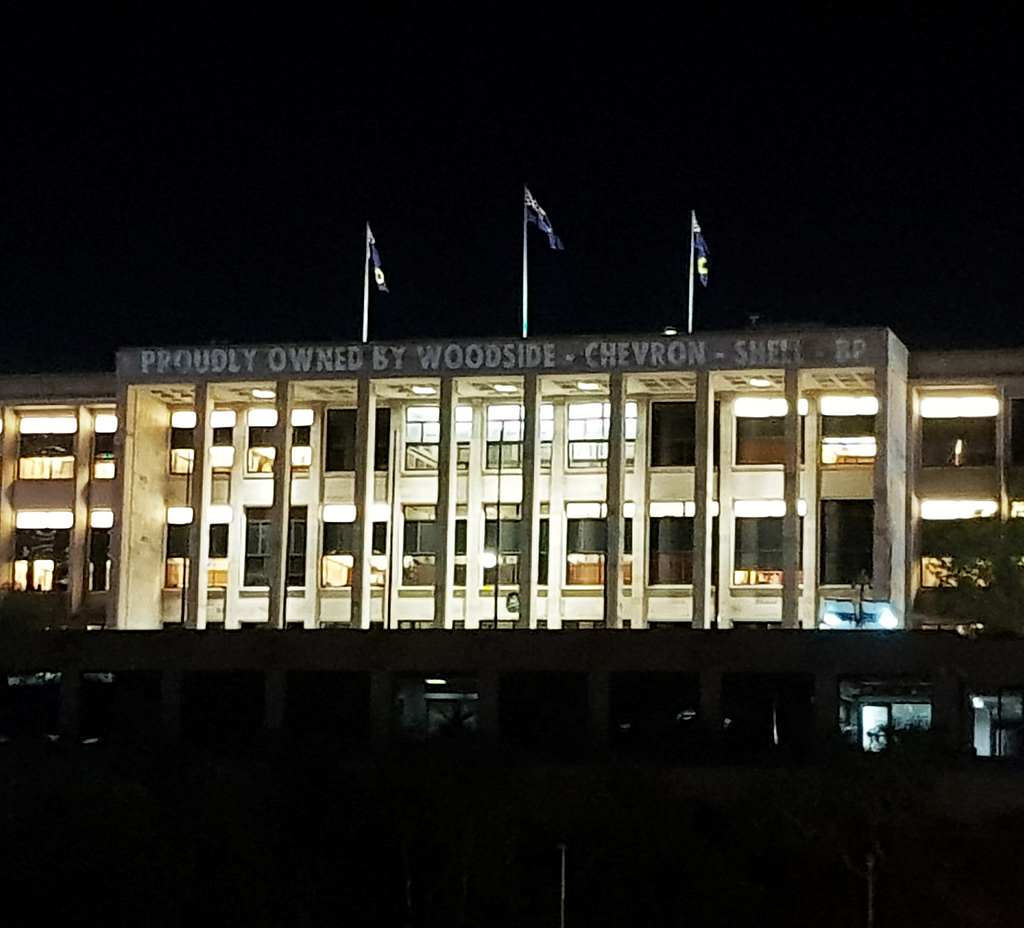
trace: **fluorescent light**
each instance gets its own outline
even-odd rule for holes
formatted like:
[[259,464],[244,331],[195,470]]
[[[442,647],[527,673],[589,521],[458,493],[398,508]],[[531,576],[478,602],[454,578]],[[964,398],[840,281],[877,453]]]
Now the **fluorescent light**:
[[623,517],[631,519],[635,516],[635,503],[631,502],[627,502],[623,504]]
[[751,397],[738,397],[733,403],[733,409],[735,417],[753,418],[780,417],[786,415],[788,404],[784,398]]
[[495,553],[486,550],[480,557],[480,563],[482,567],[489,569],[496,566],[497,560]]
[[54,511],[32,510],[21,510],[16,513],[16,529],[70,529],[74,523],[74,513],[69,510]]
[[357,512],[355,504],[324,504],[322,512],[322,518],[325,523],[353,523],[356,519]]
[[582,391],[597,391],[601,389],[601,384],[590,382],[577,382],[577,388]]
[[821,414],[831,416],[864,416],[877,414],[879,406],[877,397],[871,396],[833,395],[820,397],[819,406]]
[[606,504],[597,502],[571,502],[566,504],[566,516],[570,519],[602,518],[606,516]]
[[114,522],[114,514],[112,510],[99,509],[90,511],[89,518],[89,525],[94,528],[103,529],[108,529],[112,527]]
[[445,686],[449,682],[443,678],[425,678],[423,682],[427,685]]
[[209,506],[207,510],[207,515],[209,524],[231,524],[233,516],[233,511],[231,506],[226,504],[215,504]]
[[435,387],[415,385],[411,387],[411,392],[416,395],[428,396],[436,394],[437,391]]
[[678,329],[673,326],[666,326],[663,330],[662,334],[666,336],[674,336],[678,334]]
[[390,518],[391,512],[389,503],[385,502],[374,502],[371,508],[371,520],[374,522],[387,522]]
[[994,500],[957,500],[923,499],[921,503],[921,518],[925,520],[940,520],[967,519],[989,517],[995,515],[998,510],[998,502]]
[[215,429],[218,428],[232,428],[236,423],[236,414],[234,410],[215,410],[211,412],[211,427]]
[[757,500],[734,500],[733,511],[735,516],[741,518],[752,518],[783,517],[786,512],[786,505],[784,500],[778,499],[761,499]]
[[880,613],[878,619],[879,624],[882,628],[889,629],[895,629],[898,625],[898,619],[889,607],[885,606]]
[[314,421],[314,411],[311,409],[293,409],[291,415],[291,425],[298,427],[311,426]]
[[193,511],[191,507],[169,507],[166,512],[166,518],[167,524],[176,525],[190,524],[193,520]]
[[276,392],[272,390],[256,388],[251,391],[253,397],[257,399],[274,399],[276,396]]
[[253,408],[248,411],[247,416],[247,422],[249,426],[268,427],[273,427],[277,425],[278,419],[278,414],[276,409],[268,408]]
[[665,501],[663,502],[651,502],[649,508],[649,513],[652,518],[675,517],[684,517],[686,505],[683,501]]
[[921,416],[927,418],[993,417],[999,414],[1000,404],[998,397],[981,395],[972,396],[934,396],[926,397],[921,400]]
[[756,387],[770,387],[774,384],[769,378],[754,377],[749,380],[749,385]]
[[77,430],[77,419],[72,416],[44,417],[29,416],[19,419],[19,433],[24,434],[74,434]]
[[171,414],[171,426],[174,428],[189,429],[195,427],[197,422],[197,414],[193,411],[179,410]]
[[518,387],[511,384],[494,384],[493,388],[496,392],[503,393],[514,393],[518,391]]
[[104,413],[100,413],[95,416],[94,421],[94,432],[101,434],[105,434],[116,433],[118,426],[118,418],[116,414]]

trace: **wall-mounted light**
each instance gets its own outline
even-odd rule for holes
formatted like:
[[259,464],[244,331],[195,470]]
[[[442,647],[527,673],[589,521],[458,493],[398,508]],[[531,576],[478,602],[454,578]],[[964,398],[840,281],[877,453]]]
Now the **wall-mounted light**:
[[[737,397],[733,404],[734,415],[739,418],[760,418],[785,416],[788,410],[788,402],[782,397]],[[804,398],[798,398],[798,415],[806,415],[809,409],[808,400]]]
[[311,426],[314,421],[314,411],[311,409],[293,409],[291,415],[291,425],[297,427]]

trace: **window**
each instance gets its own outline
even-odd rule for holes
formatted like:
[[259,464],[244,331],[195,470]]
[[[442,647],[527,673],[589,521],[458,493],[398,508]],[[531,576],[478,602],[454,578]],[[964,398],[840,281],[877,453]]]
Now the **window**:
[[89,530],[88,539],[88,590],[94,592],[109,590],[111,565],[110,552],[111,529],[92,526]]
[[403,586],[433,586],[435,582],[435,563],[439,537],[435,506],[405,506],[404,511],[403,566],[402,582]]
[[[784,517],[768,516],[764,517],[736,517],[735,522],[735,559],[733,584],[738,585],[782,585],[784,570],[783,545],[783,529]],[[798,535],[798,565],[802,559],[803,518],[799,518]],[[797,581],[802,583],[802,573],[798,567]]]
[[265,508],[246,508],[245,549],[243,576],[243,587],[269,587],[272,555],[272,525],[270,519],[270,510]]
[[19,478],[24,480],[35,479],[72,479],[74,475],[74,446],[75,436],[71,434],[52,433],[42,434],[30,433],[21,435],[19,445]]
[[385,471],[389,470],[390,448],[390,407],[378,407],[376,410],[375,427],[374,464],[375,471]]
[[118,423],[116,415],[110,414],[97,414],[94,421],[93,460],[93,479],[98,480],[113,479],[116,475],[115,448],[115,435]]
[[356,409],[331,409],[326,412],[325,467],[327,472],[355,471],[356,439]]
[[996,417],[992,416],[979,417],[937,418],[922,418],[922,466],[990,466],[995,464]]
[[215,473],[229,473],[234,463],[234,427],[236,423],[236,413],[232,410],[214,410],[211,415],[212,437],[211,446],[209,452],[211,469]]
[[[492,405],[487,407],[487,429],[486,468],[496,470],[498,465],[500,451],[502,469],[520,469],[522,465],[523,422],[525,418],[525,408],[520,405]],[[539,425],[541,467],[550,467],[554,427],[554,413],[552,404],[542,404],[539,409]]]
[[538,558],[538,574],[537,581],[538,585],[548,585],[549,567],[550,529],[550,523],[548,518],[542,518],[539,523]]
[[[610,402],[568,404],[568,466],[596,466],[607,460],[608,452],[608,439],[610,416]],[[628,401],[625,405],[624,427],[626,466],[632,466],[634,456],[637,427],[637,403]]]
[[169,589],[183,589],[187,582],[190,559],[189,554],[191,524],[168,524],[166,537],[165,587]]
[[[354,522],[325,522],[323,526],[323,548],[321,564],[321,585],[325,587],[351,587],[355,557]],[[370,561],[370,582],[372,586],[384,587],[386,581],[387,559],[386,555],[388,522],[375,522],[372,526],[372,553]]]
[[247,414],[248,438],[247,472],[251,474],[272,474],[276,453],[276,447],[278,416],[276,409],[250,409]]
[[651,585],[670,584],[692,584],[693,576],[694,518],[682,516],[663,516],[650,518],[649,557],[649,581]]
[[307,507],[291,507],[289,516],[287,548],[286,583],[287,587],[304,587],[306,582]]
[[[775,397],[740,397],[735,400],[733,408],[736,421],[736,441],[735,460],[737,465],[783,465],[785,461],[785,419],[788,406],[786,399]],[[804,419],[808,406],[806,398],[798,401],[798,412],[800,417],[799,460],[803,463],[804,433]]]
[[821,462],[827,465],[871,464],[876,456],[875,419],[878,409],[878,399],[873,396],[840,395],[836,396],[822,396],[818,402],[821,413]]
[[312,462],[312,450],[311,443],[312,427],[314,420],[314,411],[310,409],[294,409],[291,413],[291,462],[292,472],[295,476],[302,477],[308,475]]
[[68,584],[68,555],[70,544],[70,529],[28,529],[18,528],[15,535],[14,590],[39,592],[66,591]]
[[820,503],[820,583],[825,584],[853,585],[870,582],[873,566],[874,510],[873,500],[825,500]]
[[209,525],[209,537],[207,587],[213,589],[222,589],[227,587],[230,563],[229,558],[229,535],[230,525],[221,523]]
[[467,559],[468,535],[468,524],[466,519],[457,519],[455,523],[454,556],[453,586],[465,587],[467,583],[467,574],[468,570]]
[[521,518],[521,507],[517,504],[502,504],[499,523],[497,505],[485,506],[484,560],[483,585],[492,587],[497,579],[499,585],[516,585],[520,583],[519,569],[522,525]]
[[[566,585],[579,585],[603,586],[605,582],[605,560],[607,548],[607,520],[602,518],[569,518],[567,522],[566,546],[567,560]],[[632,579],[632,519],[624,518],[623,555],[622,563],[624,584],[629,585]]]
[[651,404],[651,437],[650,462],[652,467],[685,466],[694,466],[696,451],[696,402],[656,402]]
[[170,437],[170,457],[169,468],[171,474],[187,475],[192,473],[194,460],[196,413],[189,411],[180,411],[172,414]]
[[[405,466],[407,470],[436,470],[438,465],[438,447],[440,440],[440,408],[436,406],[408,406],[405,410]],[[468,468],[470,442],[472,431],[472,407],[460,406],[456,408],[455,436],[457,468],[462,469]]]

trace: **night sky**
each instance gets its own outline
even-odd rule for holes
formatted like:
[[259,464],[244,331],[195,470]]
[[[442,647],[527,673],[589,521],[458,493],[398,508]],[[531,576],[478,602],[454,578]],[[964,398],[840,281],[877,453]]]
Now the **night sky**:
[[689,209],[696,209],[712,254],[711,286],[695,299],[698,329],[739,328],[755,312],[764,323],[887,324],[913,347],[1024,345],[1024,142],[1020,14],[1013,3],[956,16],[937,5],[817,4],[814,13],[716,3],[531,8],[459,3],[241,4],[231,11],[217,4],[49,5],[23,1],[6,10],[0,30],[0,371],[108,369],[117,346],[232,341],[353,340],[360,332],[364,221],[372,223],[392,293],[372,299],[372,334],[378,338],[517,334],[520,299],[522,184],[526,180],[567,247],[551,253],[542,234],[531,228],[531,327],[533,334],[653,330],[684,322]]

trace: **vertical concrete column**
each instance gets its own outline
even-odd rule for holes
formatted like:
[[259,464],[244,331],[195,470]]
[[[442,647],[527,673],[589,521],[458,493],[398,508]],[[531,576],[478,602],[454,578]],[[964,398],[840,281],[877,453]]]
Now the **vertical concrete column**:
[[291,411],[292,407],[290,385],[287,380],[276,383],[276,402],[277,420],[275,446],[276,450],[273,465],[273,495],[269,518],[273,528],[271,542],[274,552],[271,557],[271,582],[268,601],[268,621],[271,628],[283,629],[287,620],[287,568],[288,536],[291,502]]
[[800,489],[798,495],[806,501],[806,513],[803,524],[802,547],[803,593],[799,598],[798,621],[802,628],[813,628],[817,625],[818,605],[818,547],[820,508],[820,470],[821,466],[820,419],[818,412],[818,398],[810,398],[808,413],[805,418],[805,429],[804,464],[798,485]]
[[[733,463],[735,459],[736,421],[732,400],[722,403],[720,431],[720,459],[718,463],[719,537],[717,607],[718,628],[731,628],[734,609],[731,593],[733,576],[735,520],[733,512],[736,494]],[[714,447],[713,424],[712,426],[712,456]],[[714,422],[714,406],[712,402],[712,423]]]
[[266,671],[264,681],[264,727],[271,731],[278,731],[283,729],[287,694],[287,671],[274,669]]
[[172,671],[164,670],[161,675],[160,696],[161,701],[160,708],[164,736],[167,741],[175,743],[179,740],[181,732],[181,723],[184,674],[180,671]]
[[721,732],[723,723],[722,675],[720,671],[712,670],[702,670],[699,674],[699,697],[698,716],[704,728],[709,734],[716,735]]
[[815,722],[817,731],[821,738],[831,738],[839,733],[839,676],[833,672],[824,672],[818,671],[815,676],[814,703]]
[[390,454],[388,480],[388,491],[389,515],[387,552],[388,560],[388,574],[382,604],[382,624],[385,629],[397,628],[397,617],[399,613],[399,591],[402,580],[402,560],[404,523],[402,474],[404,461],[404,422],[405,408],[397,403],[391,406],[390,424],[391,432]]
[[500,674],[493,670],[481,670],[478,674],[478,720],[481,733],[491,739],[497,740],[500,735],[499,701],[500,695]]
[[537,373],[527,373],[524,379],[524,413],[522,455],[522,484],[520,568],[520,611],[516,624],[518,628],[536,627],[535,613],[539,551],[540,510],[537,492],[540,472],[539,435],[539,382]]
[[370,728],[371,740],[374,745],[380,746],[386,743],[391,736],[393,673],[387,670],[372,670],[370,680]]
[[68,587],[69,597],[69,616],[79,613],[89,587],[88,578],[89,569],[88,550],[89,526],[88,522],[89,506],[88,496],[92,470],[94,425],[91,411],[80,406],[77,413],[78,425],[75,449],[75,491],[73,507],[74,519],[70,539]]
[[[115,518],[110,540],[111,576],[106,602],[106,628],[126,627],[129,613],[128,596],[123,594],[127,587],[126,564],[121,552],[130,537],[128,523],[133,507],[133,497],[127,474],[133,467],[135,446],[134,429],[136,404],[126,385],[119,382],[117,402],[118,431],[115,435],[115,456],[116,466],[112,497]],[[4,563],[2,544],[4,536],[3,499],[6,494],[0,494],[0,571]],[[0,488],[3,488],[2,470],[8,459],[5,445],[0,463]],[[0,572],[0,589],[6,576]],[[3,433],[7,434],[6,420]]]
[[784,566],[782,616],[782,628],[796,628],[799,624],[799,594],[797,573],[801,565],[799,559],[799,533],[800,527],[798,509],[800,419],[799,410],[799,370],[790,368],[785,370],[785,398],[787,402],[784,431],[785,445],[784,468],[784,496],[786,511],[783,520],[783,560]]
[[468,472],[466,476],[466,507],[467,515],[466,546],[467,556],[464,616],[467,628],[478,628],[481,619],[485,614],[484,604],[480,595],[481,579],[479,553],[483,550],[484,510],[484,485],[486,465],[487,422],[486,418],[487,404],[475,403],[472,427]]
[[618,370],[609,375],[609,395],[610,405],[606,491],[607,517],[607,551],[605,559],[604,617],[607,627],[622,628],[621,604],[622,596],[622,573],[621,564],[623,544],[624,445],[625,384],[623,374]]
[[210,421],[210,393],[208,384],[204,382],[196,384],[194,406],[196,418],[193,466],[189,484],[189,496],[188,503],[193,513],[189,533],[189,560],[185,593],[185,628],[195,629],[205,625],[209,543],[210,469],[207,464],[208,451],[213,436]]
[[354,560],[351,591],[351,628],[368,629],[371,623],[371,578],[370,561],[372,550],[374,489],[375,483],[374,462],[376,412],[375,394],[373,384],[369,378],[360,378],[357,387],[356,438],[354,494],[356,510],[356,520],[354,526]]
[[435,575],[433,617],[433,627],[444,628],[450,624],[450,611],[448,607],[452,592],[454,573],[454,526],[456,511],[456,492],[457,458],[455,436],[456,389],[454,377],[448,376],[441,379],[440,412],[440,438],[438,452],[437,501],[435,513],[438,532],[437,550],[435,557]]
[[1006,396],[1005,387],[999,387],[998,391],[1000,406],[1000,411],[996,421],[996,457],[998,484],[998,496],[1000,507],[1000,518],[1004,521],[1009,518],[1008,468],[1010,464],[1010,403]]
[[714,617],[712,594],[712,525],[711,505],[713,500],[714,452],[713,417],[713,395],[710,385],[710,373],[706,370],[699,370],[696,376],[696,419],[694,548],[693,553],[693,627],[699,629],[711,628]]
[[13,505],[13,486],[17,478],[18,458],[18,420],[15,412],[11,407],[0,410],[2,429],[0,433],[0,591],[10,588],[13,581],[13,563],[15,555],[16,514]]
[[[324,497],[324,462],[323,440],[326,429],[324,404],[308,404],[313,407],[314,421],[310,436],[311,462],[306,478],[308,507],[307,518],[305,589],[310,604],[305,609],[304,628],[318,628],[321,618],[321,563],[323,551],[323,532],[322,509]],[[373,485],[371,480],[371,495]]]
[[610,709],[610,683],[608,670],[602,668],[591,668],[588,674],[588,733],[591,746],[598,749],[606,749],[609,743]]
[[567,409],[563,399],[559,398],[553,403],[553,436],[549,491],[549,541],[548,564],[548,592],[546,604],[546,619],[548,627],[560,627],[562,610],[562,591],[564,584],[566,563],[565,544],[565,505],[564,490],[567,473],[566,458],[566,429]]
[[647,560],[649,474],[649,427],[651,411],[650,399],[645,399],[637,401],[637,427],[632,471],[626,473],[624,499],[633,503],[632,532],[632,549],[624,553],[631,555],[632,571],[632,582],[629,588],[629,598],[623,602],[623,626],[633,628],[642,628],[646,626],[646,613],[648,569]]
[[81,735],[80,720],[81,698],[81,673],[79,668],[73,666],[67,668],[62,672],[59,696],[59,710],[58,729],[61,740],[72,744],[80,741]]

